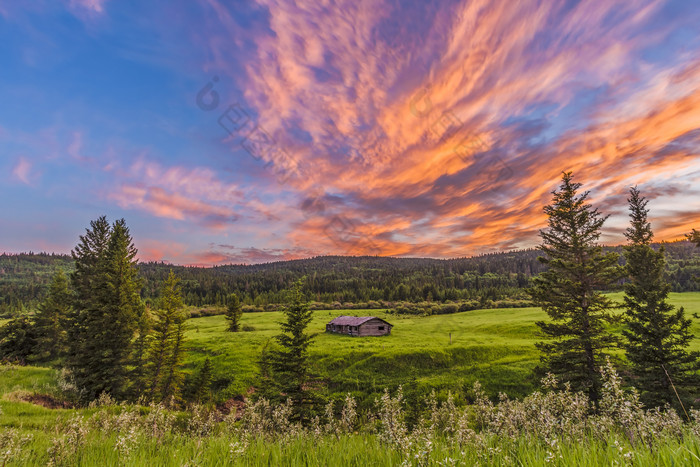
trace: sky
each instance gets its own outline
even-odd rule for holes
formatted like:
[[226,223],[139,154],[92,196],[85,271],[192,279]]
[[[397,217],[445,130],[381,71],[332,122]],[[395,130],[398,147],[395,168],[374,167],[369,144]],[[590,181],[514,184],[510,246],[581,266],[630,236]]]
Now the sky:
[[265,262],[330,254],[426,257],[460,257],[536,246],[547,219],[543,212],[564,171],[572,171],[601,213],[610,215],[600,241],[607,244],[623,244],[629,186],[636,185],[649,200],[650,216],[657,240],[678,240],[700,223],[700,4],[686,0],[446,0],[442,1],[374,0],[153,0],[0,0],[0,252],[70,252],[91,220],[103,215],[127,221],[142,260],[194,265]]

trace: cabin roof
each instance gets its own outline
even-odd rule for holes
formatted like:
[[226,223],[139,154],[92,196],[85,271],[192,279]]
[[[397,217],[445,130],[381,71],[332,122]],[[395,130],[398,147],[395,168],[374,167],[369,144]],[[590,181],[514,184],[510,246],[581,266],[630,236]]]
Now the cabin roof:
[[383,319],[372,316],[359,317],[349,316],[339,316],[332,320],[329,324],[340,325],[358,326],[364,324],[364,323],[373,319],[377,319],[386,323],[386,324],[390,324]]

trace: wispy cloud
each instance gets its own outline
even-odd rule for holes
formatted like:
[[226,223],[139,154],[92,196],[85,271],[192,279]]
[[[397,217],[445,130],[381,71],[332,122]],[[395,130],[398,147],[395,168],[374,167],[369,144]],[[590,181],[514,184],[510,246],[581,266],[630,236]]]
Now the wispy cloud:
[[172,262],[183,265],[194,266],[211,266],[225,264],[251,264],[305,258],[315,255],[315,251],[311,249],[286,249],[272,248],[238,247],[226,244],[210,244],[207,250],[198,250],[180,242],[148,239],[137,241],[139,251],[139,260],[144,261],[159,261]]
[[32,171],[33,167],[33,163],[24,157],[20,157],[14,166],[12,170],[12,174],[15,179],[21,182],[26,185],[32,185],[32,183],[35,175]]
[[127,171],[120,173],[121,183],[106,196],[123,208],[143,210],[157,216],[171,219],[193,221],[212,228],[220,228],[239,219],[239,214],[235,206],[240,206],[242,210],[245,203],[244,194],[235,185],[222,182],[212,170],[201,168],[170,167],[164,168],[158,164],[141,159],[130,166]]
[[88,10],[88,11],[96,13],[103,13],[105,9],[105,5],[109,0],[69,0],[69,5],[71,8]]

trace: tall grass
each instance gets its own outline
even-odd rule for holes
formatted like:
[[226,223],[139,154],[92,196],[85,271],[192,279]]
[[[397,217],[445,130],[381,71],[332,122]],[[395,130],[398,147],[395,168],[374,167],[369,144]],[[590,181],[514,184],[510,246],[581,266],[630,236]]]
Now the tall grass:
[[550,376],[543,381],[545,389],[520,400],[512,400],[503,395],[498,403],[491,402],[477,382],[472,391],[473,405],[457,408],[451,395],[441,402],[434,393],[423,404],[420,417],[412,424],[408,423],[406,407],[401,388],[394,392],[385,391],[369,412],[358,412],[356,401],[349,395],[339,403],[331,403],[306,427],[292,421],[290,404],[273,405],[262,399],[246,407],[242,414],[231,413],[225,417],[211,408],[196,405],[184,412],[173,412],[160,405],[116,404],[106,395],[83,410],[57,410],[53,418],[44,418],[42,426],[22,424],[22,410],[32,407],[25,403],[3,401],[1,406],[0,465],[166,465],[247,465],[327,465],[430,466],[480,465],[691,465],[700,463],[700,411],[692,411],[693,420],[685,422],[670,408],[647,410],[641,406],[636,391],[623,391],[617,374],[609,363],[602,371],[605,384],[598,410],[594,412],[585,394],[573,392]]

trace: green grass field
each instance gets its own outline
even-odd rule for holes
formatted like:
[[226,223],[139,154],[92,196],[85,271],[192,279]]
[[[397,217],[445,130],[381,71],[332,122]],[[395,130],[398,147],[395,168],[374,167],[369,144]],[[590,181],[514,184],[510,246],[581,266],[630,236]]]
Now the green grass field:
[[[391,337],[358,338],[324,333],[326,321],[349,311],[317,311],[309,328],[319,332],[311,348],[315,370],[328,384],[329,396],[351,391],[366,408],[385,387],[394,388],[402,383],[410,407],[411,396],[417,399],[434,388],[440,392],[452,391],[460,403],[477,378],[491,396],[503,391],[512,396],[523,396],[536,388],[531,372],[539,357],[533,343],[539,340],[535,321],[547,318],[539,308],[479,310],[457,314],[423,317],[397,316],[372,310],[354,310],[355,315],[373,314],[386,319],[394,325]],[[397,465],[403,461],[401,455],[380,442],[376,436],[364,433],[337,438],[332,436],[294,438],[287,442],[255,440],[242,455],[232,455],[231,446],[236,437],[224,431],[201,439],[175,433],[157,441],[142,434],[130,442],[126,432],[101,432],[89,429],[75,454],[65,465]],[[23,401],[29,393],[58,394],[57,370],[48,368],[3,366],[0,371],[0,444],[5,453],[11,453],[12,438],[2,437],[15,429],[15,437],[31,435],[31,441],[7,459],[10,465],[46,465],[48,453],[57,440],[67,439],[65,433],[77,413],[86,420],[98,416],[97,409],[51,409]],[[281,312],[244,314],[242,325],[252,327],[253,331],[228,333],[223,315],[192,319],[188,333],[190,351],[186,364],[188,371],[196,369],[208,355],[213,360],[219,401],[246,392],[255,384],[256,363],[262,347],[278,333]],[[679,440],[662,440],[653,451],[629,445],[623,440],[587,441],[585,446],[573,441],[558,448],[562,456],[554,465],[612,465],[618,463],[634,465],[689,465],[700,460],[700,443],[695,435]],[[427,465],[502,465],[516,461],[522,465],[547,465],[549,453],[547,446],[529,444],[524,438],[511,445],[494,438],[494,449],[460,450],[443,443],[436,444]],[[671,301],[678,306],[684,306],[689,316],[700,311],[700,293],[672,294]],[[117,447],[133,443],[133,452],[127,456]],[[694,333],[700,337],[700,320],[695,320]],[[692,349],[700,349],[699,339],[692,343]],[[448,463],[447,459],[460,459],[459,464]],[[65,453],[74,448],[64,446]]]
[[[531,372],[539,357],[534,345],[540,339],[535,322],[548,318],[539,308],[477,310],[455,314],[423,317],[392,315],[376,310],[351,310],[317,311],[308,329],[319,333],[310,349],[316,372],[327,382],[330,393],[351,393],[369,402],[386,387],[394,388],[402,383],[407,393],[425,394],[434,388],[439,392],[453,391],[459,398],[478,379],[491,396],[503,392],[513,397],[522,397],[537,387]],[[242,325],[254,327],[255,331],[232,333],[226,331],[226,322],[223,315],[190,319],[188,369],[196,368],[207,355],[212,359],[216,381],[214,387],[225,397],[243,394],[254,384],[257,360],[264,345],[279,332],[280,312],[243,314]],[[342,314],[376,315],[395,325],[390,336],[361,338],[325,333],[325,323]],[[700,312],[700,293],[671,294],[672,304],[685,307],[687,315]],[[700,337],[700,320],[694,320],[694,334]],[[700,350],[700,338],[692,343],[692,349]],[[621,300],[622,294],[612,294],[616,300]]]

